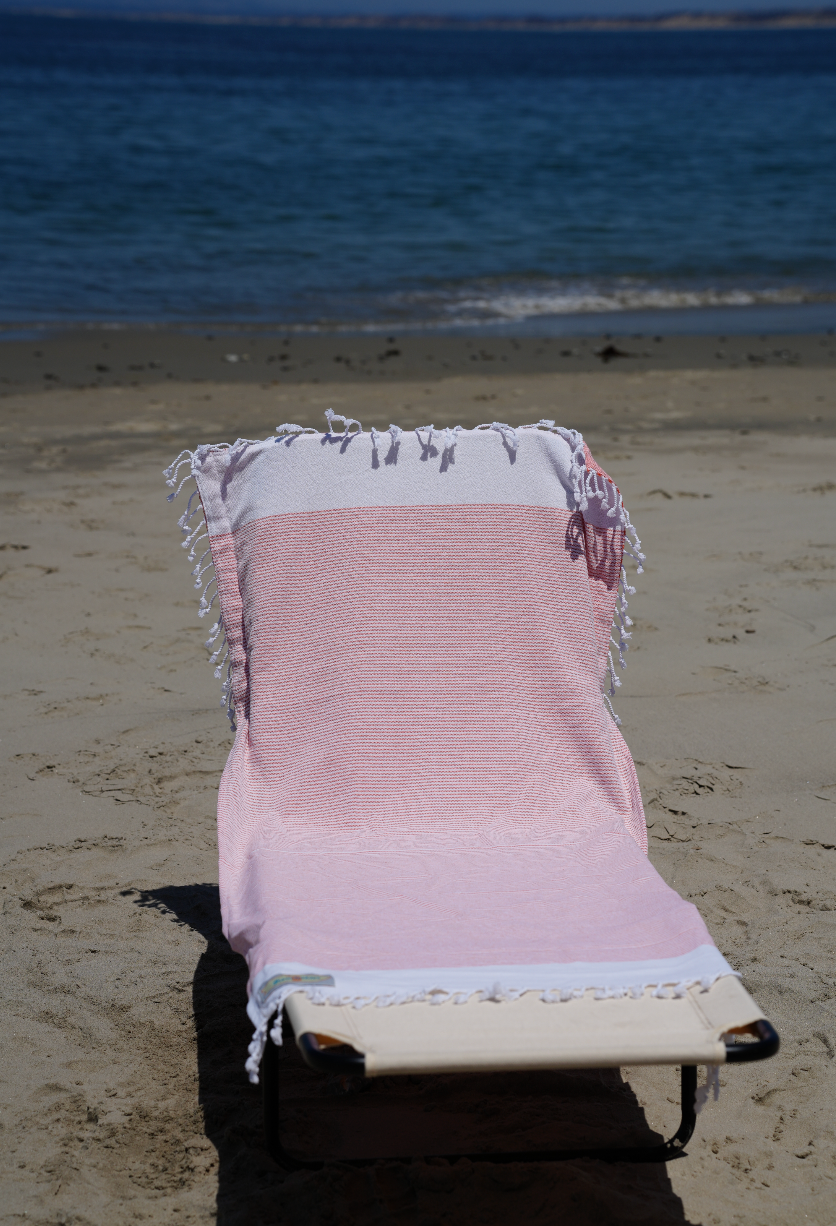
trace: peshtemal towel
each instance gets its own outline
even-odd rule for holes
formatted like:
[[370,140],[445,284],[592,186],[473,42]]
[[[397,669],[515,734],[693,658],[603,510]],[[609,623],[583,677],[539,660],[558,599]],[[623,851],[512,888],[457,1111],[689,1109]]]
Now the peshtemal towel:
[[[229,657],[228,695],[237,730],[218,795],[220,890],[225,935],[250,966],[249,1013],[256,1028],[247,1068],[255,1081],[269,1021],[291,991],[305,991],[314,1001],[363,1005],[511,997],[536,989],[548,1003],[581,994],[679,993],[731,972],[694,907],[666,885],[647,859],[644,815],[633,762],[608,706],[614,616],[621,651],[627,620],[623,560],[633,530],[616,487],[593,461],[579,434],[545,423],[515,430],[497,423],[471,431],[391,431],[333,430],[322,433],[286,427],[267,441],[200,447],[167,469],[170,485],[187,462],[202,503]],[[190,532],[191,507],[181,522],[196,557],[200,529]]]

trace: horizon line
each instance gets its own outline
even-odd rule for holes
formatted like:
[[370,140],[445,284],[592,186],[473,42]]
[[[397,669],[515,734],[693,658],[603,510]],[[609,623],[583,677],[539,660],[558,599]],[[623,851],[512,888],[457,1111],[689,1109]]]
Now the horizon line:
[[0,15],[35,16],[67,19],[96,17],[115,20],[177,22],[217,25],[233,24],[312,28],[486,29],[532,31],[615,30],[690,30],[824,28],[836,26],[836,5],[798,9],[779,7],[751,10],[730,8],[721,12],[696,9],[672,9],[664,13],[648,14],[555,17],[533,14],[523,17],[508,15],[470,16],[415,14],[343,14],[266,13],[255,8],[248,12],[179,10],[120,7],[109,8],[98,4],[66,6],[37,6],[7,5],[0,3]]

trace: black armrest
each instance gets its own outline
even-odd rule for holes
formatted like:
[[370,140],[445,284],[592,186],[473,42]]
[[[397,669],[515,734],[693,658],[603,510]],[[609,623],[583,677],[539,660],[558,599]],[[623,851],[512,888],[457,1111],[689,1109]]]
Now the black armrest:
[[780,1046],[780,1037],[769,1022],[761,1018],[750,1026],[745,1028],[745,1032],[756,1034],[757,1038],[755,1042],[737,1043],[726,1037],[726,1063],[749,1062],[765,1059],[776,1054]]
[[346,1044],[321,1045],[316,1035],[311,1032],[304,1032],[295,1039],[306,1063],[317,1072],[347,1075],[365,1075],[365,1056]]

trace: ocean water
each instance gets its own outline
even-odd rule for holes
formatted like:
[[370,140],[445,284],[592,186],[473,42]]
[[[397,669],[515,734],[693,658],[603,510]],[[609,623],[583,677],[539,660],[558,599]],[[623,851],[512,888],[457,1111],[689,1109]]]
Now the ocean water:
[[533,327],[603,312],[682,320],[752,305],[764,316],[802,304],[811,319],[836,317],[836,30],[563,33],[326,29],[0,15],[0,321],[233,321],[306,327]]

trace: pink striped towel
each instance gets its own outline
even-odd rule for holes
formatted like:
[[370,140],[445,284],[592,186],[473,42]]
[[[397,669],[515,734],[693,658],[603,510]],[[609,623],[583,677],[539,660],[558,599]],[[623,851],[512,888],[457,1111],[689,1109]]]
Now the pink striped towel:
[[608,700],[618,684],[612,653],[624,654],[627,632],[625,553],[641,564],[640,546],[617,488],[592,459],[580,435],[547,422],[515,430],[498,422],[472,430],[363,431],[357,423],[330,415],[325,434],[284,425],[274,438],[184,452],[166,473],[172,487],[184,465],[200,496],[180,520],[201,588],[201,616],[220,603],[208,646],[225,636],[225,696],[237,733],[221,782],[218,807],[221,899],[225,934],[250,967],[248,1011],[256,1029],[247,1066],[255,1081],[270,1018],[293,990],[320,1002],[389,1005],[409,1000],[497,999],[536,990],[548,1004],[581,995],[675,994],[733,972],[714,945],[696,909],[668,887],[647,860],[645,823],[635,769]]

